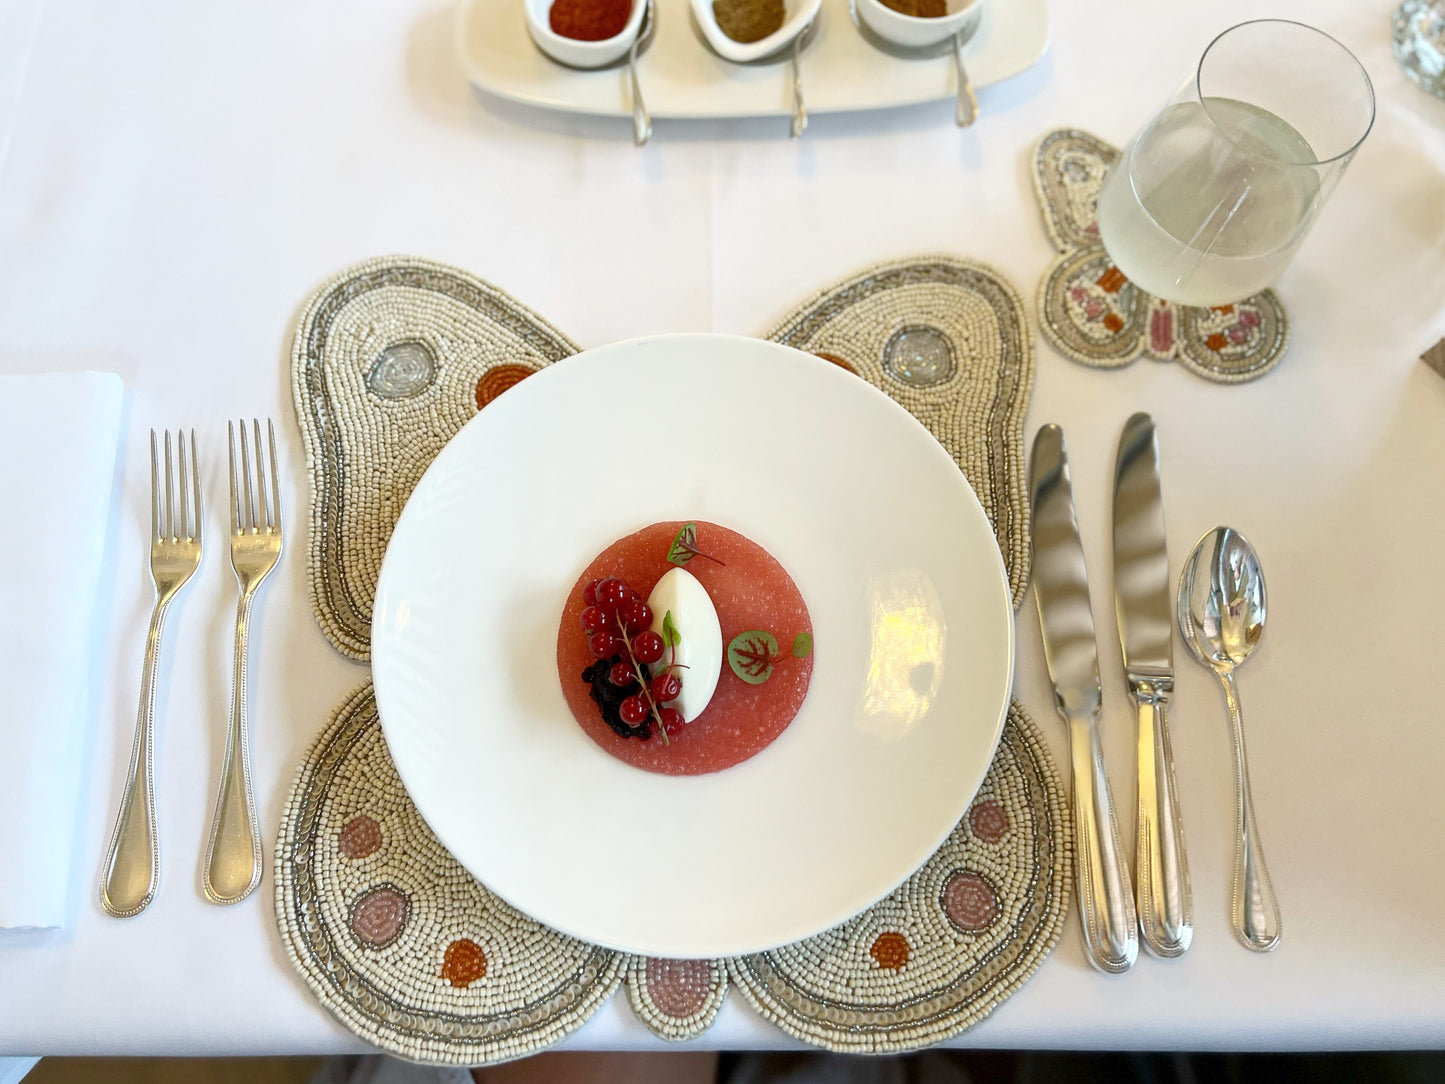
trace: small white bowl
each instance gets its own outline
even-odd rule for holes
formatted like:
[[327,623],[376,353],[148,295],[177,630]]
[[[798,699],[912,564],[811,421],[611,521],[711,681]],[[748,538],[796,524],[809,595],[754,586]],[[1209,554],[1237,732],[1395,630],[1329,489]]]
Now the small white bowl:
[[549,19],[554,0],[523,0],[529,32],[540,49],[553,60],[570,67],[586,69],[602,68],[619,60],[627,53],[638,34],[645,12],[647,0],[634,0],[627,22],[620,33],[610,38],[597,41],[583,41],[562,36],[552,31]]
[[982,0],[947,0],[947,14],[932,19],[905,15],[885,5],[879,0],[855,0],[857,14],[870,30],[890,43],[906,48],[922,48],[938,44],[954,36],[965,24],[978,15]]
[[783,25],[771,35],[752,43],[738,42],[727,35],[717,23],[712,7],[712,0],[691,0],[693,15],[709,46],[726,60],[738,63],[747,63],[760,60],[787,47],[817,16],[821,6],[821,0],[784,0],[785,19]]

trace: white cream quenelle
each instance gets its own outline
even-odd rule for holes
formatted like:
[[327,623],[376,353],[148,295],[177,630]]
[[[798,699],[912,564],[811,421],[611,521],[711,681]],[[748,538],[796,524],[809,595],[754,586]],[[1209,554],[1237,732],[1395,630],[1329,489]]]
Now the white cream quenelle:
[[667,639],[662,626],[668,613],[680,637],[676,648],[667,647],[662,657],[651,669],[656,673],[675,661],[681,668],[676,671],[682,685],[682,694],[672,704],[689,723],[699,716],[712,698],[720,675],[723,658],[723,646],[720,624],[715,607],[707,591],[695,576],[678,566],[665,573],[652,590],[647,601],[653,613],[652,630]]

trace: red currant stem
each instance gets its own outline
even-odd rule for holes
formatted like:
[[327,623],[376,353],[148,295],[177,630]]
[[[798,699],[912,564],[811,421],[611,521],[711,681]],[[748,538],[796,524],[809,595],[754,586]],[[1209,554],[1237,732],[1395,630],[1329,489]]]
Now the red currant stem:
[[649,707],[652,716],[656,723],[657,729],[663,740],[664,746],[670,746],[670,741],[663,725],[659,710],[651,695],[648,681],[644,676],[639,662],[634,655],[623,619],[618,614],[617,621],[622,633],[624,647],[643,695]]

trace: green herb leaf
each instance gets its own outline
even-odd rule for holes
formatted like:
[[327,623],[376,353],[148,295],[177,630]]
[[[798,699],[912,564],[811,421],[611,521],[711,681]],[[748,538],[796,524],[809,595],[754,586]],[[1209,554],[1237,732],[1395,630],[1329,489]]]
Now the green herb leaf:
[[795,637],[791,649],[792,656],[799,658],[807,657],[813,650],[813,638],[810,632],[802,632]]
[[729,665],[738,678],[749,684],[756,685],[765,682],[772,674],[775,661],[778,657],[778,643],[774,635],[765,630],[751,630],[738,634],[729,644],[727,653]]
[[662,636],[666,647],[675,648],[680,642],[680,634],[672,618],[671,611],[667,610],[664,615],[662,626]]
[[696,523],[690,522],[685,524],[679,531],[672,542],[667,555],[668,562],[682,567],[697,554],[696,545]]

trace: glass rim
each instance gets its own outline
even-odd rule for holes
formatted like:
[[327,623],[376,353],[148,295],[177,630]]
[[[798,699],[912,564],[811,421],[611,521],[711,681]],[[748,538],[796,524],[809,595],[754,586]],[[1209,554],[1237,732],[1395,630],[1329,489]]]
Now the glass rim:
[[[1211,40],[1202,53],[1197,64],[1193,82],[1195,95],[1218,134],[1228,142],[1240,147],[1239,141],[1229,136],[1220,128],[1206,104],[1201,82],[1205,64],[1218,43],[1233,32],[1247,27],[1268,24],[1294,27],[1308,31],[1325,39],[1337,47],[1343,55],[1353,62],[1363,81],[1368,98],[1369,116],[1358,138],[1344,150],[1327,158],[1317,158],[1308,162],[1291,162],[1281,158],[1272,158],[1278,165],[1311,168],[1324,167],[1348,158],[1356,152],[1372,130],[1377,117],[1377,97],[1368,71],[1356,55],[1334,36],[1319,28],[1296,20],[1272,18],[1261,18],[1241,22],[1224,29]],[[1251,157],[1261,157],[1256,151],[1250,151]]]

